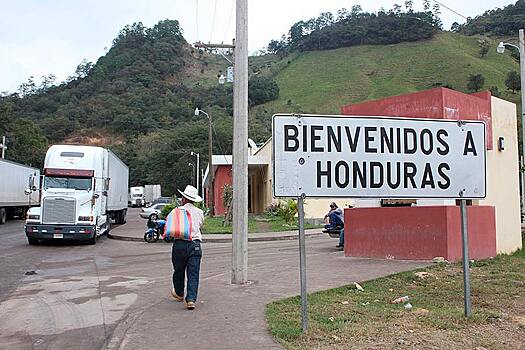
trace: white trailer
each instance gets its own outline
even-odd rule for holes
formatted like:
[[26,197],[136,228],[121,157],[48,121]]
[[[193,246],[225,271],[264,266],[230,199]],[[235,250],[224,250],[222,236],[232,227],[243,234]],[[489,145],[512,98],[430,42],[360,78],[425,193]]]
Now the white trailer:
[[109,232],[112,220],[119,224],[126,223],[129,171],[127,166],[109,150],[100,147],[65,145],[53,145],[47,152],[44,165],[44,173],[41,192],[41,207],[36,207],[29,210],[25,228],[29,243],[34,244],[42,240],[52,239],[86,241],[92,244],[96,244],[96,239],[99,235]]
[[160,198],[161,196],[161,187],[160,183],[155,185],[145,185],[144,188],[144,200],[146,204],[147,205],[151,205],[152,202],[156,199]]
[[39,195],[37,190],[40,184],[40,173],[39,169],[34,168],[10,161],[4,159],[0,159],[0,224],[4,224],[8,218],[12,218],[16,216],[21,217],[25,217],[26,212],[30,207],[39,205]]

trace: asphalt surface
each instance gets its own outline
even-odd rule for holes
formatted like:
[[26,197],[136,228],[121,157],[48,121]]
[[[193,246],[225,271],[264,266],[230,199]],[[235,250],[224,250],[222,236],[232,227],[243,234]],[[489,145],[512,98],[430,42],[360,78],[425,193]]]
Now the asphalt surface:
[[[241,286],[231,284],[231,243],[203,243],[203,257],[197,310],[189,311],[168,296],[171,284],[170,244],[153,244],[130,242],[100,238],[95,246],[56,243],[34,246],[27,245],[22,221],[12,221],[0,227],[0,349],[172,349],[267,349],[280,348],[268,332],[264,316],[265,305],[271,301],[299,294],[298,241],[253,242],[249,246],[249,283]],[[317,291],[423,266],[425,262],[417,262],[348,258],[335,249],[336,240],[323,236],[315,236],[307,239],[307,270],[308,292]],[[113,228],[113,232],[129,232],[144,231],[146,220],[138,219],[137,210],[130,210],[128,224]]]

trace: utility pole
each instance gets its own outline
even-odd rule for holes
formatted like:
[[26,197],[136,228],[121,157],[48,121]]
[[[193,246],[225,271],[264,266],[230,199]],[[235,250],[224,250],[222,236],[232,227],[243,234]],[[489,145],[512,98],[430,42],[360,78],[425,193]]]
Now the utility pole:
[[247,0],[236,0],[236,28],[234,76],[234,119],[233,152],[233,222],[232,245],[232,284],[242,284],[248,282],[247,270],[248,262],[248,46],[248,21]]
[[[520,69],[521,91],[521,106],[522,138],[522,154],[520,160],[521,189],[521,217],[525,217],[525,123],[524,125],[525,119],[525,65],[524,30],[520,28],[519,33],[519,39],[517,48],[518,48],[520,56]],[[515,47],[515,45],[511,45]]]
[[[234,49],[234,114],[233,147],[233,196],[232,200],[233,206],[232,260],[232,284],[242,284],[248,282],[247,270],[248,266],[248,46],[248,19],[247,0],[236,0],[236,36],[234,45],[220,44],[211,44],[195,43],[194,47],[209,49],[217,48],[222,49]],[[209,201],[213,203],[213,191],[211,186]],[[213,172],[211,172],[211,153],[210,155],[210,180],[213,181]]]
[[2,138],[2,143],[0,144],[1,152],[1,158],[4,159],[5,159],[5,150],[7,149],[6,142],[6,138],[4,135]]
[[504,42],[500,42],[497,48],[497,53],[504,53],[505,49],[505,46],[513,47],[519,51],[520,57],[520,69],[521,91],[521,102],[522,142],[520,164],[521,186],[521,216],[524,217],[525,215],[525,37],[523,29],[519,29],[518,45],[513,44]]
[[200,154],[195,152],[191,151],[191,156],[195,155],[197,159],[197,163],[196,178],[196,183],[197,193],[199,193],[200,187]]
[[213,158],[213,154],[212,123],[212,119],[211,115],[208,115],[209,123],[209,133],[208,137],[209,145],[209,161],[208,163],[210,183],[208,200],[209,204],[209,213],[210,217],[214,217],[214,181]]
[[[195,180],[195,165],[191,162],[189,162],[188,165],[191,169],[191,185],[193,185]],[[195,187],[197,187],[197,184],[195,184]]]
[[202,191],[202,196],[204,203],[206,202],[206,198],[205,191],[203,186],[204,174],[204,169],[201,169],[200,180]]
[[213,152],[212,147],[213,143],[212,138],[212,118],[209,114],[202,110],[197,107],[194,112],[194,116],[199,116],[202,112],[209,120],[209,133],[208,137],[209,141],[209,160],[208,165],[210,182],[209,197],[209,215],[212,216],[214,215],[214,183],[213,160],[212,162]]

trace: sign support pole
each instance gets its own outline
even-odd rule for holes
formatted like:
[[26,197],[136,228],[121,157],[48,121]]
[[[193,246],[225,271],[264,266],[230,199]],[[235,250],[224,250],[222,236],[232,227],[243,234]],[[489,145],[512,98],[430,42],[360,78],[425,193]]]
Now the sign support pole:
[[460,202],[461,222],[462,242],[463,264],[463,271],[464,293],[464,313],[467,318],[471,318],[472,313],[470,282],[469,260],[468,243],[468,232],[467,217],[466,200],[461,198]]
[[302,331],[306,332],[308,327],[307,308],[307,298],[306,275],[306,260],[305,247],[304,212],[304,193],[298,199],[298,210],[299,232],[299,240],[300,262],[300,272],[301,294],[301,309]]

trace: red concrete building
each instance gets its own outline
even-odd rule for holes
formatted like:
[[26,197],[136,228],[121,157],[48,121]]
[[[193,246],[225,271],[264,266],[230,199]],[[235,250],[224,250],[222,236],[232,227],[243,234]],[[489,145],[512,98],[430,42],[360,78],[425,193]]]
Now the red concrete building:
[[[232,185],[232,155],[214,155],[212,160],[214,176],[213,186],[214,200],[214,215],[225,215],[227,208],[224,207],[223,200],[224,188],[228,185]],[[249,169],[249,185],[248,201],[250,213],[260,213],[264,211],[264,206],[259,199],[262,195],[263,191],[260,179],[267,170],[268,164],[268,160],[261,157],[250,154],[248,157]],[[205,190],[205,195],[206,205],[209,206],[209,192],[210,184],[209,167],[207,167],[204,176],[203,187]],[[250,148],[251,152],[256,151]]]
[[[352,116],[383,116],[442,119],[471,120],[480,120],[486,123],[487,167],[487,198],[483,200],[469,201],[468,216],[470,257],[478,259],[494,256],[499,252],[510,252],[521,247],[519,208],[519,194],[516,121],[515,105],[491,96],[490,92],[483,92],[470,95],[444,88],[438,88],[429,90],[344,106],[341,108],[342,114]],[[460,211],[454,200],[413,200],[411,207],[394,207],[384,206],[385,201],[378,200],[356,200],[356,208],[345,210],[345,255],[381,258],[410,259],[431,259],[438,256],[452,261],[461,260],[461,238]],[[506,147],[494,147],[501,138],[505,141]]]

